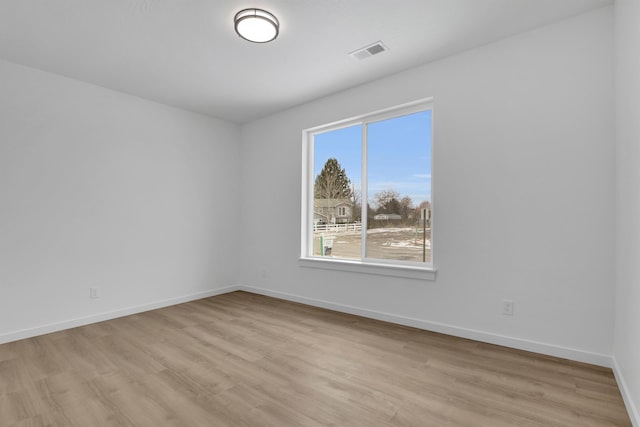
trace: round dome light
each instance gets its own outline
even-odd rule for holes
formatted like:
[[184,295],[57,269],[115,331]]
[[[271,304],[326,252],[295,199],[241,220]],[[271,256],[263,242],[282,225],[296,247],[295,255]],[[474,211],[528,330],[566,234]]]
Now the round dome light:
[[246,40],[257,43],[264,43],[272,41],[278,36],[279,30],[279,23],[277,19],[273,14],[261,9],[252,8],[250,9],[245,9],[237,13],[234,18],[235,30],[239,36]]

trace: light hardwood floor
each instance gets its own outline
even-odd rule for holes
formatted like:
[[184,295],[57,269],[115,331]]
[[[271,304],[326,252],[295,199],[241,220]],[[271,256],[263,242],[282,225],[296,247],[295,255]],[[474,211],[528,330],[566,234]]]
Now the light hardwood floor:
[[156,426],[438,426],[598,426],[631,426],[611,370],[343,314],[242,292],[237,292],[20,341],[0,345],[0,426]]

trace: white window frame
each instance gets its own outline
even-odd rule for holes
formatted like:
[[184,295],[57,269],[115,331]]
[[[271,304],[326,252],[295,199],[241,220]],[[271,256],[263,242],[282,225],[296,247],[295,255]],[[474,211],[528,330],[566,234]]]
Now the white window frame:
[[[314,158],[313,138],[315,134],[328,132],[356,125],[363,125],[363,138],[366,139],[366,125],[371,123],[428,110],[432,110],[433,121],[433,98],[426,98],[386,109],[303,130],[302,135],[302,171],[301,248],[299,265],[306,267],[336,270],[415,279],[435,280],[436,272],[434,261],[434,215],[434,182],[432,176],[431,203],[431,252],[430,263],[418,263],[395,260],[373,260],[364,257],[365,247],[364,239],[361,260],[313,256],[313,208]],[[367,224],[367,209],[362,210],[362,225]],[[365,196],[367,189],[367,181],[363,178],[361,193]],[[431,166],[433,172],[433,124],[432,122]],[[366,164],[363,160],[362,171],[362,177],[367,176]],[[366,145],[363,145],[363,159],[366,155]]]

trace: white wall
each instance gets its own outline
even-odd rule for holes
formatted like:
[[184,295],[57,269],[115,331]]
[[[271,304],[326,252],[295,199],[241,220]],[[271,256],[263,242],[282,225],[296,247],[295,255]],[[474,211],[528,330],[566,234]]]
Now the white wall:
[[616,43],[616,119],[617,141],[617,220],[616,271],[617,275],[614,358],[617,378],[625,396],[628,409],[634,419],[635,426],[640,426],[640,231],[640,52],[640,3],[636,0],[616,0],[615,13]]
[[[370,83],[249,124],[242,127],[243,225],[244,229],[241,282],[255,291],[489,341],[607,365],[611,362],[613,319],[615,160],[613,100],[612,7],[599,10]],[[301,129],[434,95],[434,203],[437,280],[432,282],[305,268],[298,265],[300,225]],[[501,299],[515,300],[515,316],[501,316]],[[353,67],[367,67],[366,60]]]
[[[204,295],[236,283],[238,237],[234,212],[238,207],[239,128],[234,125],[7,62],[0,62],[0,342]],[[99,287],[102,298],[90,301],[88,289],[93,286]]]

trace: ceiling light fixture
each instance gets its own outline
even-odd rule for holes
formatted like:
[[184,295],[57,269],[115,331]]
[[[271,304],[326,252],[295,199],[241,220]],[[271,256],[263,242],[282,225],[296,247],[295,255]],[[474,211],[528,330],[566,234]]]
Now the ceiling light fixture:
[[279,35],[279,22],[274,15],[264,10],[255,8],[251,8],[242,10],[235,15],[234,20],[235,30],[239,36],[246,40],[257,43],[265,43],[273,40]]

